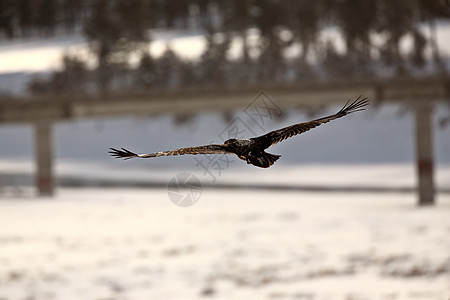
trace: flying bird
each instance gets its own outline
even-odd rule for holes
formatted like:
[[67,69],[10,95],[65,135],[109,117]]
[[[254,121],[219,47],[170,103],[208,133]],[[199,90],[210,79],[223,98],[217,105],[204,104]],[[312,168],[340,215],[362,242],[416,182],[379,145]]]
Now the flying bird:
[[248,139],[228,139],[222,144],[213,144],[202,146],[182,148],[170,151],[165,151],[147,154],[137,154],[123,148],[120,150],[114,148],[110,148],[109,155],[119,158],[129,159],[134,158],[149,158],[165,156],[170,156],[192,154],[190,155],[205,154],[234,154],[249,164],[263,168],[267,168],[274,164],[281,156],[265,152],[265,149],[286,139],[305,132],[320,125],[355,112],[363,110],[369,103],[367,99],[360,96],[352,102],[348,101],[340,111],[332,115],[307,122],[300,123],[276,130],[260,136]]

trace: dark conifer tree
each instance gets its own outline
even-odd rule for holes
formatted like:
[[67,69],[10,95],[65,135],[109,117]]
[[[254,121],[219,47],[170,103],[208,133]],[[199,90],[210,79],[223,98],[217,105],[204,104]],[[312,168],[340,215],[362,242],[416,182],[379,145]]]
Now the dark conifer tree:
[[38,12],[39,12],[37,20],[37,24],[41,31],[44,36],[49,36],[53,35],[58,24],[57,20],[58,2],[57,0],[42,0],[39,5]]
[[14,0],[3,0],[1,1],[0,2],[0,34],[3,33],[7,38],[11,39],[15,37],[14,24],[14,19],[16,11],[15,12],[14,5]]

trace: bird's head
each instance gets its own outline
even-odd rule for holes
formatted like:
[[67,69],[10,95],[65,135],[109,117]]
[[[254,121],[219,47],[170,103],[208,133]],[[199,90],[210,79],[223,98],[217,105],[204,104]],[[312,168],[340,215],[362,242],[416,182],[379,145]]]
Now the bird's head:
[[239,140],[232,138],[234,139],[229,139],[225,141],[225,145],[228,145],[238,141]]

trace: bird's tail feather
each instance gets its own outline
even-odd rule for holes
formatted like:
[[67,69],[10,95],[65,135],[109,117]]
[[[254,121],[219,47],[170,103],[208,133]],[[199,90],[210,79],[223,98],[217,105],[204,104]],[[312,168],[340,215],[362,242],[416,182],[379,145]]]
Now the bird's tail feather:
[[269,161],[270,162],[270,166],[271,165],[277,161],[281,156],[282,155],[278,155],[267,153],[265,153],[265,155]]
[[266,152],[262,152],[254,153],[250,152],[247,158],[248,162],[253,165],[264,168],[267,168],[274,164],[281,156],[282,155],[277,155],[268,153]]

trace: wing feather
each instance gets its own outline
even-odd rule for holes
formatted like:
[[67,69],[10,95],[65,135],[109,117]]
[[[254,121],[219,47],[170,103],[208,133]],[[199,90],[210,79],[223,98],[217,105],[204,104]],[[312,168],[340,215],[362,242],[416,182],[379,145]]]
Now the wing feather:
[[137,158],[150,158],[154,157],[167,156],[184,155],[188,154],[192,155],[203,154],[225,154],[232,153],[223,145],[214,144],[202,146],[181,148],[179,149],[146,154],[138,154],[130,151],[124,148],[120,150],[114,148],[110,148],[109,154],[116,158],[122,158],[126,159]]
[[311,129],[331,121],[335,119],[340,118],[351,113],[363,110],[369,103],[366,97],[362,99],[360,95],[357,99],[352,102],[348,101],[340,111],[335,114],[325,117],[307,122],[297,124],[293,125],[277,130],[273,131],[261,136],[257,137],[253,139],[255,142],[260,144],[265,149],[286,139],[305,132]]

